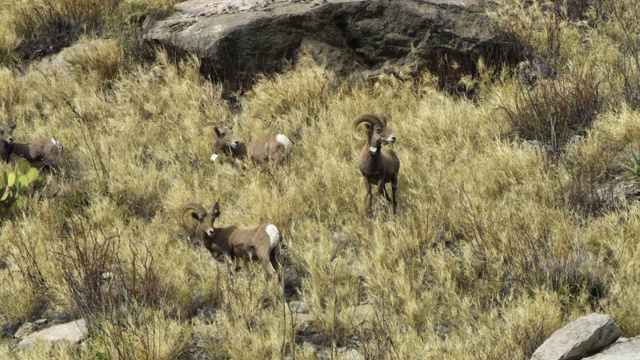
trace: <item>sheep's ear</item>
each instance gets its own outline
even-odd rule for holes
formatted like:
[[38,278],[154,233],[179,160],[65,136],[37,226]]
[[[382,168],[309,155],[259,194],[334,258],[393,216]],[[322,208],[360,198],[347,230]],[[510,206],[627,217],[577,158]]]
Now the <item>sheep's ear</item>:
[[213,128],[215,129],[214,130],[217,136],[220,137],[221,137],[221,135],[220,131],[217,126]]
[[221,213],[219,203],[216,201],[211,205],[209,210],[213,215],[217,217],[220,216]]
[[197,220],[202,220],[202,217],[198,213],[194,211],[194,212],[191,213],[191,216]]
[[368,131],[372,129],[372,125],[369,123],[364,123],[365,126]]
[[15,124],[10,125],[9,126],[12,130],[16,130],[15,129],[17,125]]

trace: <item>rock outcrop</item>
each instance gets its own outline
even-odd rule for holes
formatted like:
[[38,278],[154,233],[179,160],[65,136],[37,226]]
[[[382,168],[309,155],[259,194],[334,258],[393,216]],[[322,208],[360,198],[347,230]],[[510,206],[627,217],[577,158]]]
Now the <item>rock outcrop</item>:
[[621,334],[621,330],[609,315],[595,314],[591,314],[579,318],[553,333],[533,354],[532,360],[577,360],[597,353],[617,340]]
[[194,53],[201,58],[204,73],[223,81],[240,85],[250,83],[256,74],[280,72],[301,53],[310,53],[315,60],[344,75],[389,65],[437,70],[446,61],[455,61],[461,71],[473,72],[477,58],[483,57],[489,63],[513,58],[496,23],[487,15],[487,11],[496,9],[497,3],[491,0],[331,0],[313,2],[294,0],[266,1],[254,0],[191,0],[176,5],[177,13],[163,20],[150,22],[143,35],[144,43],[164,46],[172,54]]
[[635,337],[630,339],[619,339],[617,342],[610,346],[600,353],[584,359],[593,360],[640,360],[640,337]]
[[86,323],[84,319],[80,319],[75,321],[63,324],[55,325],[40,331],[32,333],[18,343],[18,348],[23,349],[27,349],[39,341],[43,341],[53,343],[62,341],[66,341],[73,344],[78,343],[86,339],[88,331]]

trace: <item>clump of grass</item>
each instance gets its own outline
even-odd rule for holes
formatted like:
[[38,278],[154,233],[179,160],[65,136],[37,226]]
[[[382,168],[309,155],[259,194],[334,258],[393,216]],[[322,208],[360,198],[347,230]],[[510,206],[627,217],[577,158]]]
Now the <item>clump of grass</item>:
[[68,52],[67,58],[72,73],[78,76],[94,78],[97,83],[109,84],[119,76],[125,68],[126,64],[124,55],[122,50],[115,41],[85,38],[81,38]]
[[630,157],[627,164],[623,164],[622,166],[626,173],[629,179],[633,181],[640,182],[640,150],[633,153]]
[[12,18],[16,35],[22,40],[18,46],[22,60],[30,60],[54,53],[76,41],[83,34],[94,34],[101,30],[104,23],[104,16],[113,12],[117,3],[113,1],[82,0],[78,1],[73,0],[44,0],[39,2],[15,4],[12,10],[13,14]]
[[584,74],[576,74],[558,79],[546,81],[532,88],[522,86],[515,92],[514,107],[503,107],[514,131],[521,137],[525,139],[538,141],[548,148],[556,161],[560,153],[573,137],[585,135],[587,130],[600,112],[604,110],[605,102],[600,90],[601,82],[593,72]]
[[89,0],[44,0],[35,2],[22,3],[7,1],[0,15],[9,26],[0,28],[0,64],[14,65],[20,60],[28,62],[56,53],[85,36],[94,37],[106,37],[116,39],[128,62],[134,63],[149,55],[144,49],[140,41],[140,34],[144,20],[148,17],[162,17],[172,12],[177,0],[126,1],[112,0],[107,1]]

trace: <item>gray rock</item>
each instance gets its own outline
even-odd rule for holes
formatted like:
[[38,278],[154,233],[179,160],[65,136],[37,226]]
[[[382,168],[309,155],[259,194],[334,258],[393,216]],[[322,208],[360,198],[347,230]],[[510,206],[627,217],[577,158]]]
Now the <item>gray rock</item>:
[[[336,359],[347,360],[364,360],[365,358],[359,351],[355,349],[350,349],[341,347],[335,349],[335,357]],[[320,360],[326,360],[333,359],[334,357],[331,356],[331,348],[323,348],[316,353],[317,358]]]
[[22,339],[26,337],[30,334],[37,330],[37,326],[33,323],[29,322],[26,322],[19,327],[14,334],[14,338],[18,339]]
[[289,303],[289,307],[291,311],[298,313],[308,314],[310,312],[309,311],[305,303],[300,301],[292,301]]
[[306,333],[314,323],[316,319],[315,315],[311,314],[299,313],[295,313],[292,315],[295,324],[296,332],[300,334],[301,333]]
[[[220,80],[232,80],[237,84],[250,82],[257,73],[274,73],[282,70],[301,53],[310,53],[315,60],[344,75],[357,71],[377,69],[383,66],[412,66],[437,70],[443,57],[460,65],[458,69],[474,71],[477,58],[483,57],[489,65],[517,57],[515,52],[504,48],[505,43],[496,22],[487,15],[487,11],[497,9],[498,3],[492,0],[332,0],[318,2],[239,0],[191,0],[176,5],[176,13],[163,20],[149,21],[143,35],[144,43],[166,47],[173,54],[196,53],[202,60],[202,71]],[[234,10],[221,12],[221,8]]]
[[595,360],[640,360],[640,337],[636,337],[629,339],[620,339],[615,343],[610,346],[600,353],[584,359]]
[[617,340],[621,336],[621,331],[612,318],[607,315],[599,314],[591,314],[579,318],[553,333],[534,353],[532,357],[533,360],[566,360],[581,359],[585,357],[596,353]]
[[86,339],[88,331],[85,320],[81,319],[71,322],[53,326],[43,330],[31,334],[18,343],[18,348],[23,349],[27,349],[39,341],[49,342],[53,343],[61,341],[66,341],[72,343],[78,343]]
[[624,204],[636,201],[640,199],[640,183],[628,179],[624,176],[619,176],[606,183],[596,188],[592,201],[593,205],[597,207],[601,207],[611,209],[623,206]]
[[40,329],[47,323],[48,319],[40,319],[33,322],[27,322],[22,325],[18,328],[14,334],[14,338],[19,339],[23,339],[32,333]]
[[13,265],[13,262],[9,256],[3,257],[5,258],[0,259],[0,270],[8,269],[9,267]]
[[341,311],[340,317],[347,320],[349,325],[353,328],[364,330],[371,330],[373,326],[373,322],[375,318],[374,310],[372,305],[369,304],[365,304],[347,308]]

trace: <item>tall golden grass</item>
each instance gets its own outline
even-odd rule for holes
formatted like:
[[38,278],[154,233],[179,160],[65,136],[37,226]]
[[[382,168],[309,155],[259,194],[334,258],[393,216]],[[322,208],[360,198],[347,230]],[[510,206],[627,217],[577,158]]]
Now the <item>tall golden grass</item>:
[[[175,63],[162,51],[151,64],[126,60],[122,43],[92,40],[97,34],[88,34],[79,41],[90,45],[91,52],[76,57],[69,73],[51,74],[36,70],[15,71],[13,59],[0,68],[0,121],[17,123],[14,136],[19,142],[52,135],[65,145],[64,175],[47,177],[44,189],[33,196],[26,211],[0,220],[0,324],[3,328],[0,356],[19,358],[100,358],[167,359],[202,352],[216,359],[317,358],[309,344],[322,349],[355,348],[367,358],[436,359],[525,359],[555,330],[579,315],[591,312],[609,313],[622,328],[624,337],[640,333],[640,268],[637,263],[640,232],[639,205],[634,202],[595,214],[575,209],[568,188],[581,181],[579,168],[588,167],[595,187],[620,173],[619,165],[640,146],[640,115],[624,92],[624,74],[607,70],[607,105],[583,131],[583,139],[559,149],[563,154],[554,162],[544,150],[530,150],[510,144],[515,125],[503,109],[513,107],[520,88],[507,70],[483,68],[481,94],[476,102],[452,97],[438,90],[434,74],[406,81],[385,77],[374,83],[351,84],[308,59],[289,72],[260,79],[241,99],[240,111],[232,111],[223,98],[223,88],[200,77],[196,58]],[[272,222],[282,229],[287,249],[286,268],[302,277],[296,294],[284,298],[282,283],[266,281],[260,264],[244,263],[233,274],[199,245],[189,218],[181,219],[181,207],[188,202],[210,203],[217,200],[222,204],[221,225]],[[374,201],[374,219],[364,218],[365,187],[356,163],[363,144],[351,136],[351,121],[364,112],[383,112],[399,141],[393,146],[401,161],[398,214],[394,217],[385,201]],[[244,173],[222,162],[210,163],[214,134],[209,122],[232,125],[240,139],[252,140],[268,133],[286,133],[295,143],[290,160],[280,169],[264,169],[250,164]],[[562,23],[557,61],[559,74],[570,73],[577,55],[589,51],[585,66],[598,69],[627,57],[612,35],[619,22],[592,28],[575,19],[559,18]],[[38,346],[26,352],[14,352],[12,334],[21,323],[45,317],[61,320],[89,316],[92,331],[87,342],[77,347]],[[311,328],[301,333],[283,301],[303,299],[316,319]],[[546,32],[544,7],[525,9],[514,6],[508,16],[532,19],[526,28],[536,34]],[[86,292],[100,276],[89,271],[98,260],[104,261],[104,272],[115,272],[112,293]],[[365,302],[375,309],[370,330],[351,326],[348,310]],[[0,25],[0,56],[12,56],[20,34]],[[587,36],[594,45],[586,50],[573,37]],[[17,16],[5,1],[0,17]],[[89,260],[75,270],[80,254]],[[82,307],[82,298],[97,306]]]

